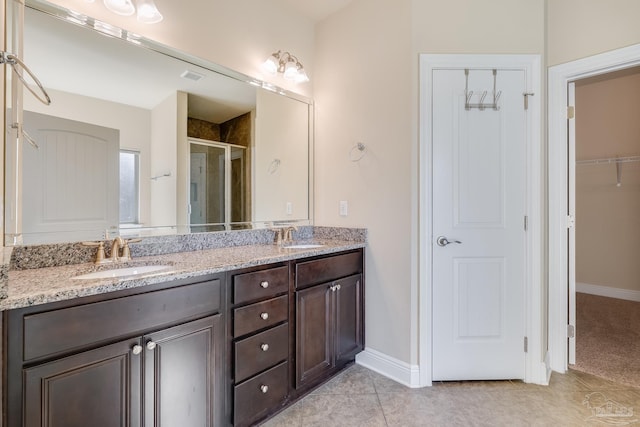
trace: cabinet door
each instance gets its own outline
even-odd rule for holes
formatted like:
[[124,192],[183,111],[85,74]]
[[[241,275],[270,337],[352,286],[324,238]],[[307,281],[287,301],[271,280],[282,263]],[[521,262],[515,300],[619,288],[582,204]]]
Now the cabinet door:
[[363,288],[361,275],[355,275],[335,282],[339,287],[335,293],[336,339],[336,364],[351,361],[355,355],[363,349],[363,335],[362,294]]
[[145,349],[144,408],[144,425],[149,427],[172,426],[190,427],[217,426],[222,424],[222,395],[223,373],[221,362],[222,350],[219,342],[223,336],[221,315],[215,315],[147,335],[142,339]]
[[140,407],[141,355],[134,355],[131,349],[140,342],[132,339],[81,353],[30,368],[24,370],[24,427],[84,427],[88,426],[105,427],[140,426]]
[[296,292],[296,388],[304,385],[323,374],[334,366],[333,330],[334,326],[332,311],[332,284],[322,284]]

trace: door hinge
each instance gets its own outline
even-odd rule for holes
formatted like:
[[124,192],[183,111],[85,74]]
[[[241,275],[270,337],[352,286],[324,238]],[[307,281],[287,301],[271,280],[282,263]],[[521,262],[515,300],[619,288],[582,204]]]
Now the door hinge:
[[570,229],[575,227],[575,217],[572,215],[567,215],[567,228],[569,228]]
[[528,337],[524,337],[524,352],[527,353],[528,351]]
[[568,325],[567,326],[567,337],[570,338],[575,338],[575,326],[570,324]]
[[524,231],[527,231],[528,229],[528,216],[525,215],[524,218]]
[[567,109],[567,119],[574,119],[575,117],[575,107],[573,106],[568,106]]
[[525,92],[527,93],[523,93],[524,99],[524,109],[527,110],[528,110],[529,102],[529,97],[536,95],[532,92]]

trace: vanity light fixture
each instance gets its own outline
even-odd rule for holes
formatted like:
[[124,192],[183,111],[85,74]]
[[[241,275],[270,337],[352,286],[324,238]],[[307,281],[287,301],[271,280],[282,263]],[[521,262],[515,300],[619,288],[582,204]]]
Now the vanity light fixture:
[[[153,0],[135,0],[135,6],[134,4],[134,0],[103,0],[105,7],[112,12],[124,16],[130,16],[137,12],[137,20],[142,23],[151,24],[160,22],[163,18],[162,14],[160,13]],[[93,2],[93,0],[84,0],[87,2]]]
[[273,75],[277,73],[282,73],[285,79],[294,81],[296,83],[308,82],[309,78],[298,58],[288,52],[283,52],[280,50],[272,54],[262,65],[264,70]]

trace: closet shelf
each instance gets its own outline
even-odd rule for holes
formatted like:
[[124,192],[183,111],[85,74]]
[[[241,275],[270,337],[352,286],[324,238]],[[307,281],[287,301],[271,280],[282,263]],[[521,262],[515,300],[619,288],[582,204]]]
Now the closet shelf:
[[631,156],[629,157],[622,157],[608,158],[588,160],[577,160],[576,163],[578,165],[590,165],[607,164],[614,163],[616,166],[616,172],[617,178],[616,183],[616,187],[622,187],[622,164],[629,163],[640,162],[640,156]]
[[577,160],[576,163],[578,165],[594,165],[598,164],[619,163],[625,163],[640,162],[640,156],[631,156],[629,157],[621,157],[607,158],[588,160]]

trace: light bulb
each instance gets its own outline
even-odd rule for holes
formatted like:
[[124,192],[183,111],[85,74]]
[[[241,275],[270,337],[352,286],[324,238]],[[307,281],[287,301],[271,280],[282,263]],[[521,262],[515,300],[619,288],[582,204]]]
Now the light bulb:
[[125,16],[130,16],[135,12],[135,8],[131,0],[104,0],[104,4],[107,9],[114,13]]

